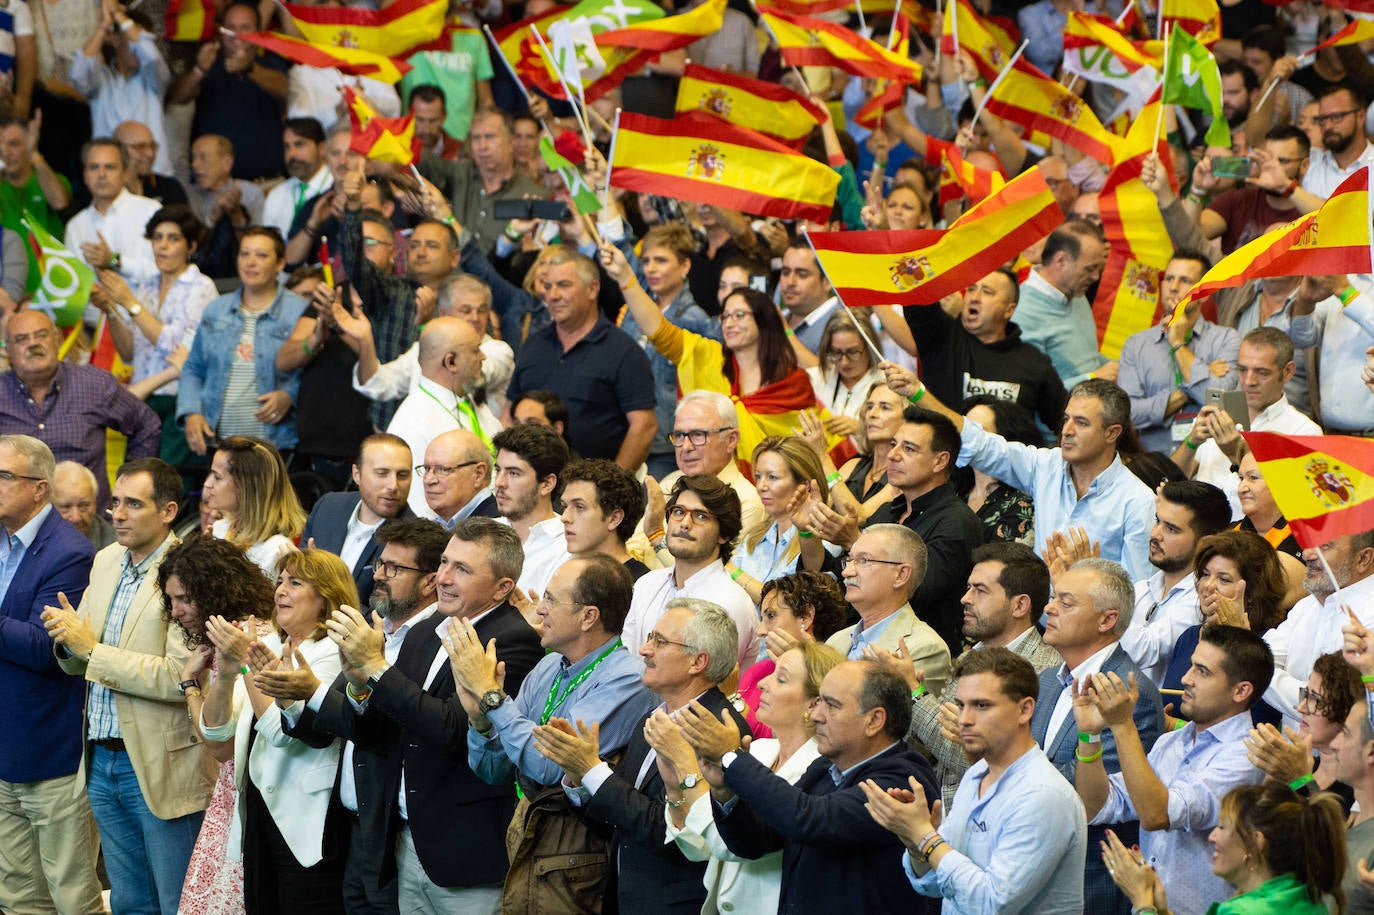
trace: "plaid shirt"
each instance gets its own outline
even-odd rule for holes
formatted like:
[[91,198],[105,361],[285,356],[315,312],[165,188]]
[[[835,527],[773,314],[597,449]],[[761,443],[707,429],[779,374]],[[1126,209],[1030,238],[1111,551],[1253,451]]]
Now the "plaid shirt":
[[[417,338],[415,298],[416,284],[407,278],[380,271],[364,257],[361,210],[345,209],[342,218],[341,254],[345,271],[359,293],[365,313],[371,322],[378,362],[384,364],[401,356]],[[368,417],[377,428],[386,428],[400,401],[372,402]]]
[[[118,645],[125,619],[141,582],[166,544],[166,537],[162,544],[137,564],[131,563],[131,554],[126,550],[118,584],[111,602],[100,642],[107,645]],[[122,736],[118,720],[113,690],[93,681],[87,694],[88,738],[93,741],[117,738]]]

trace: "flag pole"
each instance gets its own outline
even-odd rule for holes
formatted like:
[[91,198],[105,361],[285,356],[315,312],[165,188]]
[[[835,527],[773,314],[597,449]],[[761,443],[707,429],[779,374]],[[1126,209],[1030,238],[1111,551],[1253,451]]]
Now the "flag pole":
[[537,27],[532,25],[529,30],[535,37],[546,63],[554,72],[565,94],[566,98],[573,110],[588,147],[593,146],[590,128],[582,111],[577,102],[578,96],[569,88],[561,70],[557,65],[552,54]]
[[612,171],[621,112],[621,108],[616,108],[614,116],[614,123],[611,127],[611,138],[606,161],[605,186],[603,190],[603,210],[609,210],[609,205]]
[[1013,56],[986,91],[983,99],[978,106],[975,112],[970,127],[970,131],[976,126],[983,111],[998,86],[1011,71],[1017,61],[1023,54],[1028,45],[1028,40],[1023,40]]
[[934,64],[938,78],[942,56],[942,48],[943,26],[946,4],[941,0],[936,0],[936,10],[937,18],[941,26],[940,35],[935,39]]
[[1318,557],[1323,567],[1334,590],[1332,594],[1333,599],[1340,592],[1341,587],[1334,574],[1325,556],[1321,546],[1315,546],[1314,551]]
[[867,32],[867,27],[866,22],[862,8],[862,0],[854,0],[854,5],[858,15],[861,35]]
[[[803,230],[802,234],[812,251],[817,263],[835,295],[837,302],[842,310],[846,313],[857,328],[861,322],[843,300],[839,293],[838,289],[831,280],[819,255],[814,248],[814,244],[809,236],[809,232]],[[876,359],[876,364],[887,360],[886,358],[869,336],[860,331],[859,335]]]
[[1167,33],[1164,38],[1164,49],[1163,70],[1160,83],[1161,90],[1160,105],[1154,130],[1153,137],[1155,144],[1159,140],[1164,121],[1166,105],[1164,99],[1164,88],[1169,75],[1169,51],[1170,37]]
[[[788,64],[797,77],[801,85],[802,92],[809,96],[812,94],[809,84],[801,70],[794,64]],[[778,46],[781,58],[782,44],[768,22],[760,14],[759,21],[774,43]],[[758,13],[757,3],[751,0],[751,4]]]

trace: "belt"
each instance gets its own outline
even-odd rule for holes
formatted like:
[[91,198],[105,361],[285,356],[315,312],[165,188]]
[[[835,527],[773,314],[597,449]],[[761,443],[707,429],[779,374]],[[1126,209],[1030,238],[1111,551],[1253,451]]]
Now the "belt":
[[94,745],[111,751],[122,752],[127,752],[125,741],[120,738],[110,738],[92,741]]

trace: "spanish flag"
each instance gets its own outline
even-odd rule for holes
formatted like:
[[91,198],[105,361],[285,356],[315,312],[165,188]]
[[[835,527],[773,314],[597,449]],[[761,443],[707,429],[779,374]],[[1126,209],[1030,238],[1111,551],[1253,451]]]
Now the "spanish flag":
[[988,80],[995,80],[1016,51],[1016,43],[1004,28],[979,15],[968,0],[948,0],[942,21],[941,48],[943,54],[955,55],[961,50],[970,54],[983,77]]
[[1162,24],[1161,35],[1169,34],[1173,23],[1177,23],[1187,32],[1198,40],[1209,46],[1214,44],[1221,39],[1221,14],[1216,0],[1162,0]]
[[401,118],[389,118],[378,116],[361,96],[350,87],[345,86],[345,99],[348,105],[351,128],[350,150],[361,154],[371,159],[407,166],[412,165],[420,159],[421,141],[414,135],[414,114]]
[[1044,74],[1022,57],[1003,72],[989,89],[985,104],[987,111],[1011,122],[1058,139],[1103,163],[1114,162],[1117,139],[1105,130],[1084,100]]
[[[884,119],[887,112],[901,105],[906,87],[898,80],[879,79],[874,87],[871,98],[854,114],[853,119],[855,123],[871,130],[878,130],[884,126]],[[898,55],[908,58],[910,45],[910,19],[899,12],[894,18],[889,39],[889,48]]]
[[813,130],[826,116],[825,112],[810,99],[774,83],[766,82],[688,63],[679,82],[676,109],[678,115],[700,112],[741,127],[752,129],[781,143],[799,149]]
[[318,46],[353,48],[368,51],[388,57],[404,57],[419,47],[437,41],[444,29],[448,4],[442,0],[400,0],[378,11],[353,8],[310,6],[282,3],[282,7],[291,15],[305,40]]
[[1006,181],[1001,173],[977,167],[963,159],[962,153],[957,145],[950,144],[944,154],[940,187],[940,196],[942,206],[946,201],[946,189],[951,186],[955,192],[948,199],[957,199],[962,196],[967,196],[975,205],[1005,187]]
[[1062,214],[1038,166],[1023,173],[959,218],[949,230],[924,230],[809,233],[808,237],[822,268],[839,298],[849,306],[927,305],[965,287],[1015,258],[1022,250],[1049,234],[1062,222]]
[[1293,436],[1268,432],[1241,433],[1254,456],[1278,507],[1302,548],[1315,549],[1339,537],[1362,533],[1374,527],[1374,441],[1364,438],[1341,436]]
[[1367,40],[1374,39],[1374,22],[1363,19],[1354,19],[1341,29],[1303,54],[1298,57],[1299,66],[1309,63],[1317,56],[1318,52],[1324,49],[1349,44],[1357,44]]
[[611,147],[610,184],[624,189],[718,205],[751,214],[828,222],[833,208],[839,175],[831,168],[758,133],[704,117],[669,121],[631,113],[620,113]]
[[605,72],[586,85],[583,92],[587,102],[593,101],[620,84],[628,76],[657,60],[661,54],[679,49],[718,32],[721,28],[726,0],[708,0],[684,13],[630,24],[624,27],[595,34],[594,41],[605,62]]
[[1064,30],[1064,49],[1106,46],[1128,72],[1135,72],[1147,66],[1159,69],[1163,66],[1161,42],[1135,42],[1127,38],[1115,21],[1109,17],[1075,11],[1070,11]]
[[1349,176],[1319,209],[1255,239],[1223,258],[1186,294],[1177,306],[1176,314],[1180,314],[1189,302],[1255,278],[1285,276],[1307,276],[1371,272],[1371,200],[1369,190],[1369,168],[1365,167]]
[[324,47],[279,33],[241,33],[238,38],[262,47],[297,63],[316,68],[333,68],[347,74],[364,76],[394,85],[413,67],[409,64],[366,51],[343,47]]
[[771,7],[759,5],[760,18],[777,42],[784,62],[793,66],[836,67],[857,76],[886,78],[908,83],[919,82],[922,72],[921,65],[857,34],[851,30],[826,20],[788,14]]
[[841,10],[852,10],[861,6],[863,13],[881,15],[894,13],[900,10],[904,15],[912,15],[921,8],[910,0],[775,0],[769,5],[786,13],[803,16],[815,16],[825,13]]
[[214,4],[209,0],[171,0],[166,10],[164,22],[164,39],[171,41],[206,41],[212,38],[216,29]]

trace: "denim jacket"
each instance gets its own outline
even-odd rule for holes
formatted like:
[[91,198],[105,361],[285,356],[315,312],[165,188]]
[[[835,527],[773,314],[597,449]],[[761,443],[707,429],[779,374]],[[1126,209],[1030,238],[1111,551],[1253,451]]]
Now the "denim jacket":
[[[216,298],[206,308],[180,379],[176,416],[181,425],[189,414],[203,415],[212,429],[217,427],[235,353],[244,325],[241,309],[242,289]],[[254,358],[256,386],[259,395],[282,389],[291,397],[293,407],[279,423],[265,425],[267,440],[278,449],[294,448],[297,444],[294,407],[299,387],[300,371],[282,372],[276,368],[277,353],[308,306],[304,299],[280,286],[271,307],[258,318],[254,339]]]

